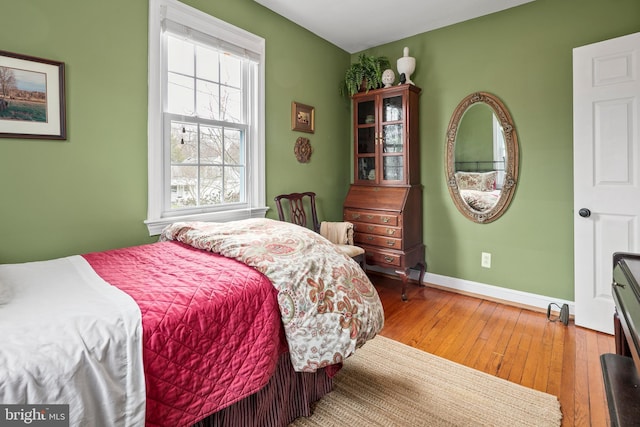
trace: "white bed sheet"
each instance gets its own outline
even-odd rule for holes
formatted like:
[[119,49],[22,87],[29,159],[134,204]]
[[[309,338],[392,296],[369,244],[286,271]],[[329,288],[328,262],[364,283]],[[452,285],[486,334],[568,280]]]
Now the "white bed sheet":
[[0,281],[12,287],[14,295],[8,304],[0,305],[0,404],[69,404],[70,426],[143,426],[145,421],[145,386],[142,355],[142,328],[140,310],[131,297],[102,280],[81,256],[74,256],[50,261],[0,265]]

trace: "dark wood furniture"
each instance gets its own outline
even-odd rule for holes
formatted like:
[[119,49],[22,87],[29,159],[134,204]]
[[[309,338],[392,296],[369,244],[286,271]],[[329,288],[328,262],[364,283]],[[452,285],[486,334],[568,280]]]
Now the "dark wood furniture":
[[638,329],[640,325],[640,254],[616,253],[613,257],[613,274],[612,293],[616,308],[614,316],[614,323],[616,354],[602,354],[601,363],[609,412],[612,426],[635,426],[640,425],[640,378],[638,374],[640,367],[640,337]]
[[[321,234],[321,223],[319,222],[316,207],[316,194],[313,192],[303,192],[278,195],[274,199],[277,208],[279,220],[293,223],[297,225],[312,229],[314,231]],[[354,245],[353,238],[347,239],[347,244],[337,244],[338,249],[354,259],[361,267],[365,268],[364,250],[358,246]],[[284,204],[289,205],[286,211]],[[311,222],[307,219],[310,215]],[[329,236],[323,236],[328,238],[332,240]]]
[[425,249],[422,239],[422,187],[420,183],[418,123],[418,103],[421,89],[413,85],[405,84],[353,95],[354,169],[354,181],[350,188],[344,203],[344,220],[354,223],[355,243],[364,248],[367,264],[394,269],[402,280],[402,299],[406,301],[406,293],[409,269],[417,266],[420,270],[419,284],[422,284],[425,270]]

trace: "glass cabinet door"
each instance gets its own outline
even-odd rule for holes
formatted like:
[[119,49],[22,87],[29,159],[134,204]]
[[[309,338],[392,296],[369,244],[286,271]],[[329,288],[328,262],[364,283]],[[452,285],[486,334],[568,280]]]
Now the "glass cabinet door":
[[403,134],[404,130],[403,125],[404,116],[403,111],[403,96],[391,96],[382,99],[382,120],[381,124],[382,146],[381,161],[382,173],[381,180],[386,181],[402,181],[404,178],[403,174],[404,170],[404,145]]
[[376,134],[377,130],[375,97],[370,99],[361,101],[356,104],[357,109],[356,113],[357,125],[356,123],[357,141],[356,152],[357,180],[370,181],[376,182],[376,145],[377,139]]

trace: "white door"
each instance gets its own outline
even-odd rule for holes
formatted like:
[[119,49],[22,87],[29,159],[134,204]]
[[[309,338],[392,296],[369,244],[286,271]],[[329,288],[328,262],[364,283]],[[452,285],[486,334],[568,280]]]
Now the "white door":
[[574,217],[575,325],[613,334],[613,321],[614,305],[611,294],[612,270],[612,253],[617,252],[640,252],[640,100],[640,33],[638,33],[573,49],[574,127]]

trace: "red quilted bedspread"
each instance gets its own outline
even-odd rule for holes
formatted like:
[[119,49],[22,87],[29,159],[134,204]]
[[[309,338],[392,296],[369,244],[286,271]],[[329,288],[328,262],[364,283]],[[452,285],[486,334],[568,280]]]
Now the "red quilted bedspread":
[[141,246],[89,254],[83,256],[104,280],[130,295],[141,308],[143,328],[143,353],[147,395],[146,426],[187,426],[257,391],[267,383],[274,370],[280,353],[285,347],[277,301],[277,292],[265,276],[240,262],[174,242],[162,242]]

